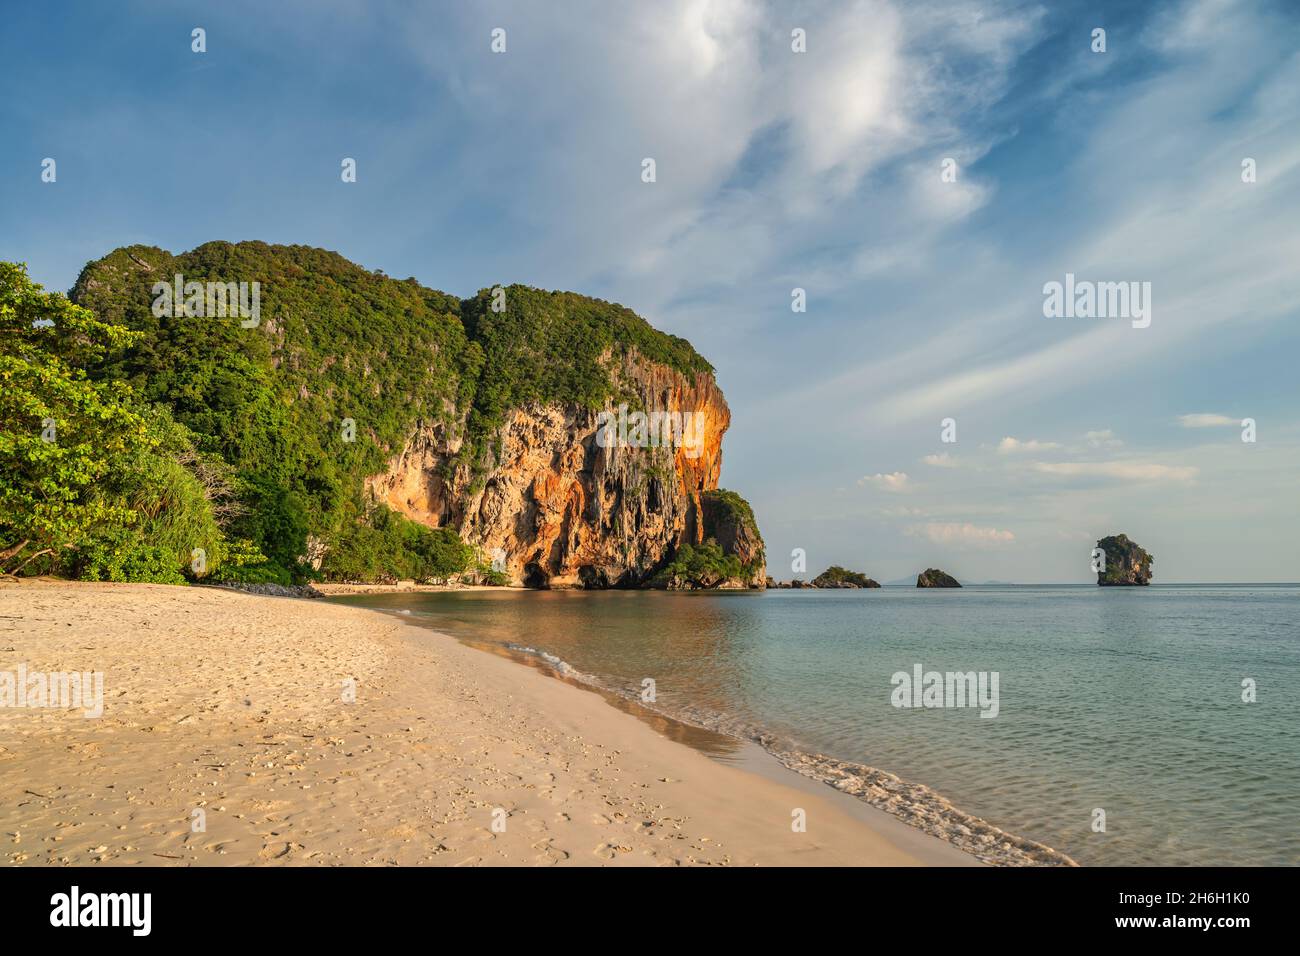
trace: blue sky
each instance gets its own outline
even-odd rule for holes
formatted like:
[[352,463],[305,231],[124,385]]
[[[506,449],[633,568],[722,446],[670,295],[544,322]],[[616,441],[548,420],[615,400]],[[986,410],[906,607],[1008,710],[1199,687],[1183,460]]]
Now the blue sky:
[[[1155,554],[1157,581],[1299,580],[1300,374],[1300,10],[1288,2],[763,2],[674,0],[650,4],[559,1],[551,3],[75,3],[7,9],[0,39],[0,258],[27,262],[36,281],[66,291],[85,262],[123,244],[148,243],[179,252],[213,239],[301,243],[333,249],[366,266],[458,294],[509,281],[579,291],[620,302],[692,342],[714,364],[733,411],[722,480],[752,500],[768,544],[770,573],[789,578],[791,549],[805,549],[810,573],[837,562],[886,581],[937,565],[968,581],[1085,582],[1094,539],[1124,530]],[[1043,317],[1043,286],[1069,273],[1091,280],[1151,282],[1153,321]],[[340,182],[341,158],[357,159],[358,182]],[[43,158],[57,159],[57,183],[40,181]],[[192,28],[207,30],[207,53],[191,52]],[[1257,420],[1258,441],[1240,441],[1243,417]],[[792,288],[806,289],[807,313],[791,312]],[[657,182],[641,182],[642,158],[656,159]],[[956,443],[940,442],[943,418],[956,419]],[[791,51],[792,29],[806,30],[807,53]],[[495,27],[506,29],[506,53],[490,52]],[[1106,52],[1091,51],[1093,29],[1106,29]],[[1256,160],[1256,182],[1241,182],[1244,158]],[[956,181],[941,181],[943,159],[956,160]]]

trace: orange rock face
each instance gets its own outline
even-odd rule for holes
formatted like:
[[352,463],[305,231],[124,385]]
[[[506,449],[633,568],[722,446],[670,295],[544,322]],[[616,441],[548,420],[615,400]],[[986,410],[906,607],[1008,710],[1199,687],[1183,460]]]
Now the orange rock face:
[[618,415],[618,406],[665,414],[682,427],[670,444],[630,427],[624,435],[610,424],[600,436],[605,415],[576,405],[547,405],[513,409],[499,435],[499,453],[477,483],[468,464],[449,467],[462,445],[454,430],[441,425],[420,425],[383,473],[367,479],[367,489],[376,500],[426,526],[455,528],[466,541],[476,546],[517,584],[538,587],[608,587],[641,585],[682,542],[700,543],[703,533],[700,492],[718,487],[722,437],[730,423],[730,411],[712,376],[702,373],[689,378],[667,367],[629,357],[618,371],[629,395],[605,409],[606,415]]

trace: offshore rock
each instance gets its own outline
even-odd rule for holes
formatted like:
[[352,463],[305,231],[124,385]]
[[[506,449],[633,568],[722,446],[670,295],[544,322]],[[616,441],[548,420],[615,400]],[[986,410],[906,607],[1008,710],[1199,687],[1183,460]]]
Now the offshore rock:
[[1097,548],[1104,553],[1104,564],[1097,572],[1098,586],[1148,586],[1152,576],[1153,557],[1123,533],[1098,539]]

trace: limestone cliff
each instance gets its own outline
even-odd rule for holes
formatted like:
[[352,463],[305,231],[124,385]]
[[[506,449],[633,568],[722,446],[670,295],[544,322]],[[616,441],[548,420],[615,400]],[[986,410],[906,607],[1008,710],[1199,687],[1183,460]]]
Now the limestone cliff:
[[[619,303],[520,285],[486,288],[465,299],[359,266],[332,252],[305,246],[212,242],[178,255],[146,245],[121,248],[85,266],[72,295],[77,303],[136,333],[135,341],[89,371],[96,378],[126,382],[147,402],[165,405],[205,453],[218,457],[237,482],[240,507],[230,530],[265,555],[250,579],[285,583],[316,575],[332,581],[386,581],[468,561],[492,561],[516,585],[595,587],[644,585],[670,562],[724,572],[723,583],[763,586],[762,542],[747,503],[718,489],[722,438],[731,416],[709,364],[685,339],[662,332]],[[447,553],[444,536],[411,534],[407,520],[455,531],[480,554]],[[245,286],[250,294],[248,316],[241,311]]]
[[[377,501],[426,526],[455,528],[467,542],[479,547],[513,583],[533,587],[633,587],[643,585],[684,544],[699,545],[714,537],[726,552],[757,568],[741,584],[762,587],[762,542],[752,521],[735,520],[713,495],[721,470],[721,439],[730,422],[730,411],[712,376],[701,371],[690,376],[630,354],[617,370],[629,408],[645,410],[650,420],[684,423],[677,433],[621,437],[613,422],[601,441],[602,413],[576,404],[537,404],[509,411],[487,468],[480,475],[461,455],[461,430],[422,422],[384,472],[368,478],[366,487]],[[611,402],[604,411],[612,418],[619,413]]]

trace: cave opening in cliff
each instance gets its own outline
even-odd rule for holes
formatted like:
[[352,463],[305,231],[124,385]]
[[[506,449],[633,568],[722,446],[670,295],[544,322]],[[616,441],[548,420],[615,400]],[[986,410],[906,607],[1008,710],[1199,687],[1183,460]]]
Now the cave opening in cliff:
[[531,562],[524,566],[523,582],[525,587],[537,589],[549,589],[549,576],[539,563]]
[[604,569],[596,568],[588,565],[578,567],[578,576],[583,589],[607,589],[610,585],[608,576]]

